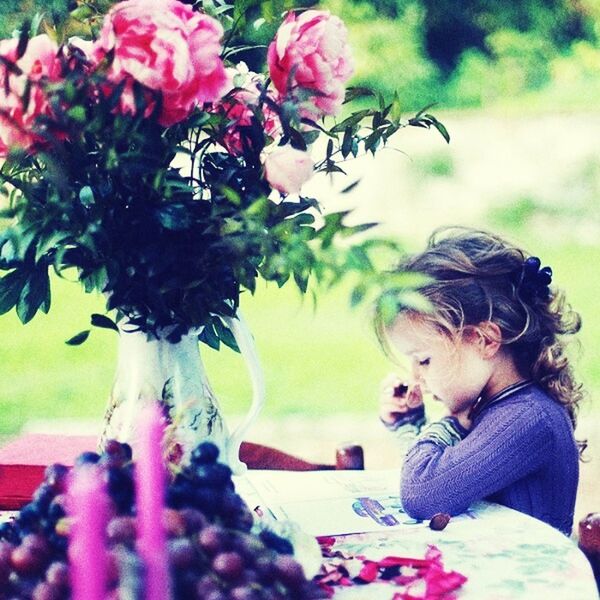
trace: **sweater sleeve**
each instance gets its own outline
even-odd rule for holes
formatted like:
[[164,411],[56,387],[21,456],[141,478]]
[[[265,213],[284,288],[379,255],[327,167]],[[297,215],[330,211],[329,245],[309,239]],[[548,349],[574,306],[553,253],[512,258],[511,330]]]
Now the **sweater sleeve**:
[[393,423],[389,423],[380,418],[381,421],[388,431],[392,434],[396,441],[396,445],[401,463],[403,462],[410,448],[415,442],[419,433],[426,422],[424,405],[420,405],[399,416]]
[[408,452],[402,469],[401,496],[404,509],[413,518],[426,519],[439,512],[446,512],[453,515],[463,512],[475,501],[485,498],[538,469],[547,459],[552,442],[551,432],[542,414],[533,410],[527,405],[501,407],[488,412],[463,440],[451,436],[446,441],[438,436],[428,435],[426,431]]

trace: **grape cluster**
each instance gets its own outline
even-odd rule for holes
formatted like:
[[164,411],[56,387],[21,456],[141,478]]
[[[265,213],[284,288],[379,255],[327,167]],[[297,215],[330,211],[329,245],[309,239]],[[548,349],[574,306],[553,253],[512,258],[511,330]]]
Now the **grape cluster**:
[[[292,557],[293,548],[288,541],[267,530],[257,535],[251,532],[253,521],[252,514],[234,488],[229,467],[218,462],[218,448],[205,441],[194,450],[190,464],[173,476],[166,490],[166,505],[162,516],[168,538],[167,545],[171,576],[171,596],[176,600],[245,600],[308,599],[321,597],[319,587],[305,578],[302,568]],[[61,465],[51,465],[46,469],[44,481],[36,491],[31,502],[22,508],[15,520],[0,526],[0,599],[67,600],[70,596],[67,550],[70,524],[65,508],[69,469]],[[136,531],[134,472],[131,447],[112,440],[107,442],[103,454],[87,452],[78,457],[75,467],[85,463],[97,463],[104,478],[110,498],[110,517],[107,524],[109,599],[128,598],[143,598],[143,567],[135,551]]]

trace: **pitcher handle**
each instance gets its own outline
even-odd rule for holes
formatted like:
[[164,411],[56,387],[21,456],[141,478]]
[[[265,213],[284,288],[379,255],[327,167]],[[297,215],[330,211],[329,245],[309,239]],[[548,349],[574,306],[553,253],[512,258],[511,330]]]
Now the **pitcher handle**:
[[252,386],[252,402],[249,411],[241,423],[230,436],[227,445],[227,463],[236,475],[242,474],[247,470],[247,466],[239,460],[239,453],[241,444],[244,440],[245,434],[257,417],[265,402],[265,388],[264,375],[260,363],[255,342],[244,319],[238,310],[236,317],[220,317],[231,331],[234,337],[247,366],[250,375]]

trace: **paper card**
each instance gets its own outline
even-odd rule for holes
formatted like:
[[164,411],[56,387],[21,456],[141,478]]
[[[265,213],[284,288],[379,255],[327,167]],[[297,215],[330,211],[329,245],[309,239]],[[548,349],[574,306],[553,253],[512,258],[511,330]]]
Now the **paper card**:
[[252,508],[259,505],[262,510],[268,509],[276,519],[294,521],[306,532],[316,536],[407,528],[419,523],[404,512],[399,499],[399,473],[397,469],[377,471],[323,471],[301,472],[269,471],[249,471],[245,476],[235,479],[238,492]]

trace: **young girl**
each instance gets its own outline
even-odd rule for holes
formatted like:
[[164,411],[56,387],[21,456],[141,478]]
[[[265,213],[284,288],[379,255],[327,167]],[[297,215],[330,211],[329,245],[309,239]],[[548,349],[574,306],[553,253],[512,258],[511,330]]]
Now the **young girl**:
[[[578,480],[578,446],[574,438],[575,413],[582,394],[581,387],[574,379],[562,336],[579,331],[580,319],[551,284],[552,273],[549,267],[540,268],[540,261],[494,235],[466,228],[452,228],[434,232],[425,251],[402,262],[398,270],[426,274],[427,280],[419,290],[431,305],[429,310],[402,309],[390,324],[379,314],[376,320],[378,333],[386,348],[402,353],[412,360],[414,381],[387,380],[382,391],[380,418],[389,429],[399,434],[422,429],[409,450],[402,469],[401,494],[404,509],[415,518],[426,519],[439,512],[457,514],[466,510],[472,502],[484,499],[508,506],[547,522],[568,535],[571,531]],[[446,406],[448,416],[421,429],[424,419],[422,394],[425,390]]]

